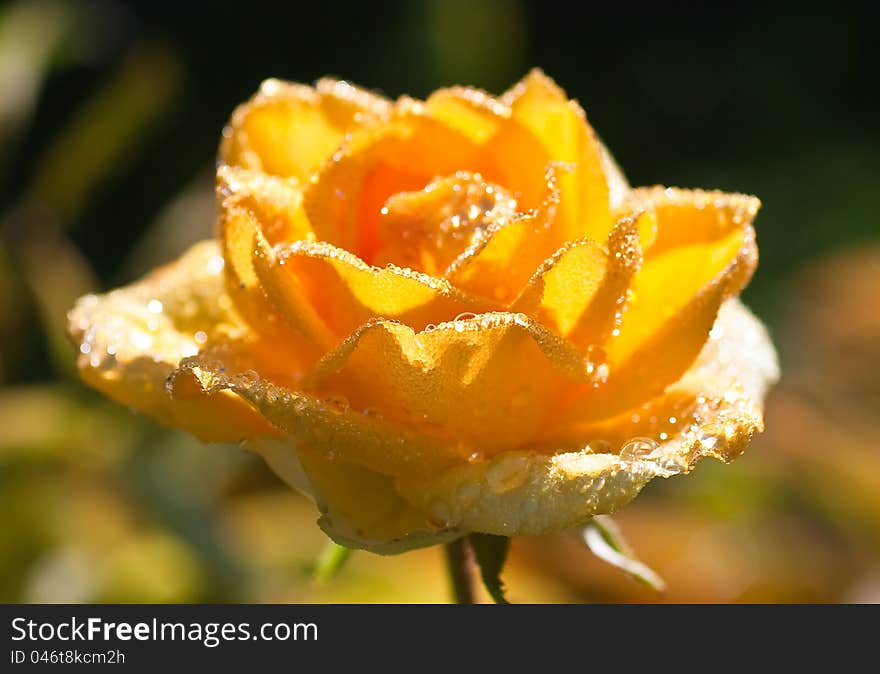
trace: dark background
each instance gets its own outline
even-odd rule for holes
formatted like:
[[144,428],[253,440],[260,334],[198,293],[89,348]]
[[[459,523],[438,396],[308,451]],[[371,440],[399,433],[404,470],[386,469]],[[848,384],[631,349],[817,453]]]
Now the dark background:
[[[212,169],[220,131],[235,105],[249,97],[267,76],[307,82],[330,74],[395,97],[404,93],[420,97],[445,84],[472,84],[500,93],[537,65],[584,105],[587,115],[634,185],[662,184],[754,193],[765,203],[756,223],[762,260],[744,297],[776,335],[785,372],[777,431],[754,450],[774,457],[775,471],[746,457],[740,469],[706,468],[691,488],[662,485],[648,492],[660,503],[644,521],[670,509],[699,510],[741,515],[756,493],[770,510],[760,512],[758,528],[783,511],[807,532],[800,552],[830,560],[793,591],[759,575],[758,589],[727,593],[700,586],[669,598],[839,601],[860,578],[880,578],[880,502],[837,507],[833,490],[852,495],[851,479],[876,479],[876,441],[878,350],[870,332],[830,344],[810,312],[816,291],[828,292],[826,317],[846,323],[850,311],[875,312],[877,306],[852,305],[850,288],[833,286],[843,269],[863,269],[850,280],[859,292],[878,279],[875,249],[880,234],[877,10],[852,2],[825,3],[820,14],[803,3],[740,2],[725,8],[666,2],[647,10],[619,4],[528,2],[517,0],[433,0],[429,2],[188,3],[58,2],[6,2],[0,12],[0,194],[0,405],[0,503],[0,526],[20,517],[31,538],[6,544],[1,599],[38,597],[47,560],[76,545],[29,509],[61,507],[83,489],[105,488],[133,512],[130,535],[159,531],[161,554],[190,558],[195,586],[159,599],[330,599],[336,595],[302,594],[300,579],[282,590],[257,590],[248,565],[220,539],[194,542],[191,532],[212,528],[230,496],[278,488],[271,475],[229,451],[220,462],[176,433],[160,431],[89,393],[71,377],[72,353],[62,337],[63,313],[78,294],[127,282],[212,232]],[[153,460],[188,486],[211,460],[233,467],[198,507],[167,494],[129,489]],[[540,598],[647,598],[631,588],[570,578]],[[842,444],[859,448],[843,482],[827,483],[828,462]],[[118,457],[83,478],[78,442]],[[43,485],[53,497],[39,505],[26,500],[47,473],[57,477],[75,471],[74,485]],[[95,590],[83,598],[153,598],[136,579],[122,590]],[[341,597],[354,600],[389,595],[379,581],[366,581]],[[857,360],[841,367],[833,357],[858,343]],[[804,443],[826,431],[829,439],[806,459]],[[793,432],[818,415],[834,428]],[[865,407],[858,424],[829,411]],[[191,528],[181,530],[172,509],[183,508],[193,518]],[[772,527],[766,537],[768,555],[784,555]],[[78,432],[58,406],[78,419],[92,419]],[[100,544],[89,552],[92,568],[108,549]],[[524,551],[524,566],[552,564]],[[176,453],[183,442],[190,462],[182,468]],[[635,513],[631,529],[651,530]],[[826,259],[854,259],[825,270]],[[310,529],[308,555],[321,536]],[[807,411],[790,414],[806,398]],[[780,578],[796,573],[782,564]],[[132,552],[134,568],[146,558]],[[555,565],[553,578],[568,577]]]

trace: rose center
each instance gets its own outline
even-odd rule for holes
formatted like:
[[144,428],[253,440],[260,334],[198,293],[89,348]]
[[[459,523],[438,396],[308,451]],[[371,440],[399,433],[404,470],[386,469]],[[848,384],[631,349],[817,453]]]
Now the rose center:
[[433,275],[442,275],[453,261],[470,246],[487,236],[491,229],[501,227],[510,222],[517,210],[517,201],[509,191],[496,184],[484,180],[481,174],[462,171],[450,176],[435,179],[422,190],[397,193],[388,198],[382,208],[379,226],[379,246],[374,264],[392,264],[407,267]]

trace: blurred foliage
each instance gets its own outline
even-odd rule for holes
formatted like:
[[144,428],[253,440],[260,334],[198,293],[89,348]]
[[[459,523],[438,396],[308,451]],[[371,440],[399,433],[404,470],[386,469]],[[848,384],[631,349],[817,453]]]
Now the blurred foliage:
[[423,550],[388,559],[358,552],[340,569],[306,499],[284,488],[257,459],[233,446],[203,446],[182,434],[164,430],[87,390],[72,377],[73,351],[63,338],[64,313],[77,295],[130,280],[213,231],[213,156],[225,117],[269,75],[307,82],[329,73],[396,95],[423,95],[443,84],[469,83],[500,92],[533,65],[541,66],[586,107],[588,115],[635,184],[676,184],[756,193],[765,201],[757,225],[763,263],[745,296],[777,336],[785,377],[769,399],[766,432],[735,465],[702,465],[692,477],[653,484],[617,520],[638,556],[665,579],[668,591],[660,596],[589,554],[576,534],[514,540],[503,579],[513,601],[880,601],[880,253],[878,133],[874,80],[879,63],[874,8],[843,2],[813,16],[795,4],[737,3],[736,7],[709,9],[666,3],[634,19],[626,8],[596,8],[587,20],[569,14],[565,5],[509,0],[280,4],[211,3],[210,8],[106,0],[17,0],[0,9],[0,311],[0,601],[443,601],[448,597],[440,550]]

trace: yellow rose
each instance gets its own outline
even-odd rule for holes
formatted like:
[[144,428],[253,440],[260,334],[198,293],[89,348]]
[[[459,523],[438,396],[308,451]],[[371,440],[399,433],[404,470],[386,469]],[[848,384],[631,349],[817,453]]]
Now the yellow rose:
[[79,369],[86,382],[123,403],[208,441],[243,441],[289,483],[315,497],[323,529],[339,543],[388,553],[450,540],[471,532],[511,535],[554,532],[624,506],[651,478],[688,472],[702,456],[731,460],[762,427],[762,394],[776,375],[775,355],[763,327],[736,299],[757,264],[752,222],[760,203],[756,197],[659,187],[631,189],[588,124],[582,109],[538,70],[498,99],[468,87],[439,90],[424,102],[404,97],[394,103],[340,81],[321,80],[314,88],[272,80],[235,112],[223,133],[217,174],[218,240],[199,243],[176,262],[121,290],[82,298],[70,314],[70,332],[79,348]]

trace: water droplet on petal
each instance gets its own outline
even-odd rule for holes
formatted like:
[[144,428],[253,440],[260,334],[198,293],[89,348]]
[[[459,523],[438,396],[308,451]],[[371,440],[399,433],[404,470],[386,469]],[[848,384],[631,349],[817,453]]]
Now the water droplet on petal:
[[654,439],[643,437],[636,437],[625,442],[620,449],[619,455],[622,460],[638,460],[646,457],[659,447],[658,443]]

